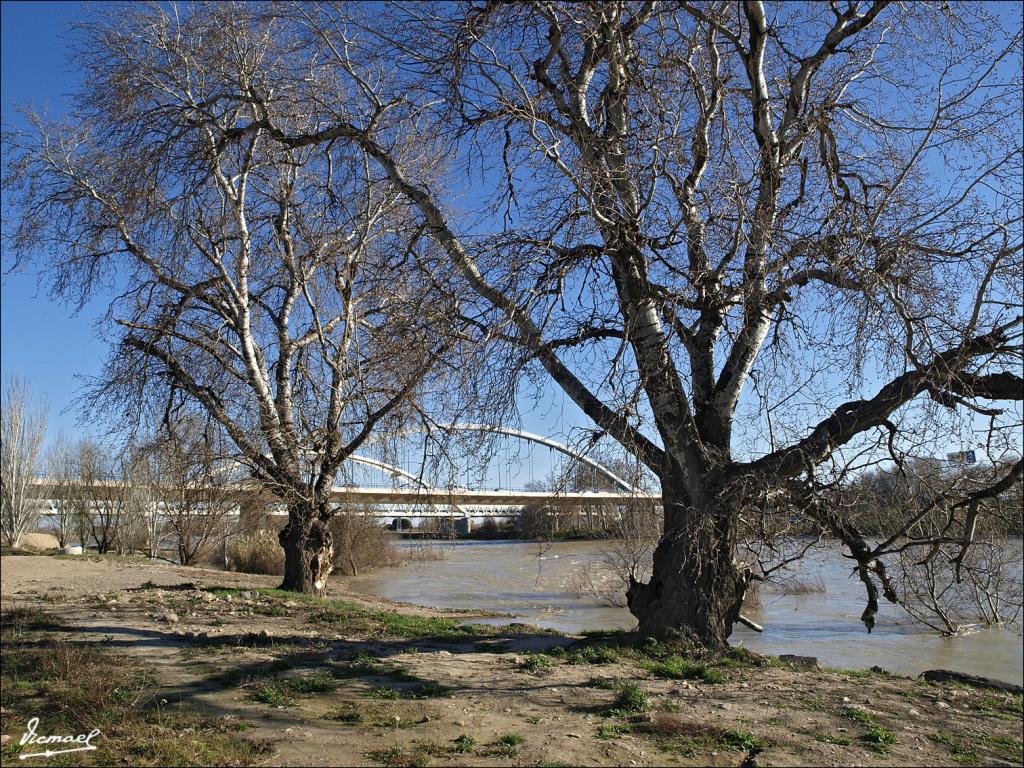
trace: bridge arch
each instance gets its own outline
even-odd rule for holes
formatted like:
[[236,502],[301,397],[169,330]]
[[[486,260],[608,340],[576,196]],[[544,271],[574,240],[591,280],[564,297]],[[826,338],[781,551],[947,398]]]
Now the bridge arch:
[[[398,467],[392,464],[368,457],[352,454],[346,460],[376,468],[386,472],[395,477],[400,477],[408,480],[419,486],[422,490],[430,492],[436,492],[440,490],[428,483],[424,482],[421,478]],[[465,517],[470,517],[469,511],[460,505],[452,505],[453,508],[458,511]]]
[[517,438],[543,445],[584,463],[595,469],[627,493],[641,493],[641,491],[600,463],[564,444],[546,437],[514,428],[495,425],[468,423],[454,423],[438,426],[439,430],[470,431],[503,435]]

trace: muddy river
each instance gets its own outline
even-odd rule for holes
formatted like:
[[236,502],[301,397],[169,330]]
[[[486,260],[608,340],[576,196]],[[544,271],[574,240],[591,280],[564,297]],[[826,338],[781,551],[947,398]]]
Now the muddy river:
[[[794,596],[762,589],[760,607],[745,610],[745,614],[765,628],[761,635],[740,625],[733,634],[730,642],[767,654],[789,653],[816,656],[825,667],[864,668],[876,665],[900,674],[915,675],[926,669],[945,668],[1021,683],[1024,678],[1021,634],[1006,629],[982,629],[955,637],[942,637],[912,621],[897,607],[883,603],[874,631],[868,635],[858,618],[864,606],[864,589],[845,561],[817,556],[806,562],[795,576],[815,585],[820,590]],[[568,632],[602,628],[632,628],[636,622],[624,607],[612,606],[594,596],[580,595],[581,576],[599,571],[602,543],[589,541],[546,543],[511,541],[456,541],[425,544],[434,559],[416,558],[404,566],[374,572],[347,580],[354,591],[427,606],[493,610],[514,614],[518,620]]]

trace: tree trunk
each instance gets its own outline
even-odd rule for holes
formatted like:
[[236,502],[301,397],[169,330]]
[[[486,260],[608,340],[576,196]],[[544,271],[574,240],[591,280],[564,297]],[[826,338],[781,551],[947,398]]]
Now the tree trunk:
[[647,585],[631,579],[627,595],[630,611],[638,618],[640,634],[659,637],[681,635],[709,649],[720,650],[727,647],[727,640],[738,617],[749,578],[749,573],[737,567],[735,563],[737,510],[722,502],[711,508],[696,508],[679,499],[684,496],[665,482],[663,486],[664,532],[654,553],[652,575]]
[[289,507],[289,523],[279,532],[279,540],[285,552],[285,571],[281,589],[309,594],[322,595],[325,590],[328,577],[332,570],[333,545],[332,536],[325,521],[314,507],[306,505]]

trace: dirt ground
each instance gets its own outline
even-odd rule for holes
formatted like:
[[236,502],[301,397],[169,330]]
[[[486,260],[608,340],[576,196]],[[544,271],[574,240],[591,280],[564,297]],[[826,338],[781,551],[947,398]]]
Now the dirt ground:
[[[271,742],[268,765],[625,765],[1021,765],[1021,698],[986,689],[926,683],[887,675],[734,662],[689,668],[688,679],[667,679],[668,662],[651,664],[643,654],[612,650],[590,653],[596,640],[541,633],[519,625],[476,630],[477,634],[432,636],[429,623],[417,624],[386,612],[471,623],[475,614],[429,610],[346,593],[343,579],[331,582],[328,598],[346,601],[358,608],[322,610],[320,602],[252,591],[275,587],[278,579],[130,560],[36,556],[0,557],[0,593],[4,609],[39,608],[56,624],[45,637],[95,645],[152,670],[153,701],[214,717],[239,718],[249,724],[245,737]],[[622,682],[638,684],[643,701],[633,707],[624,705]],[[5,712],[3,734],[17,741],[25,725]]]

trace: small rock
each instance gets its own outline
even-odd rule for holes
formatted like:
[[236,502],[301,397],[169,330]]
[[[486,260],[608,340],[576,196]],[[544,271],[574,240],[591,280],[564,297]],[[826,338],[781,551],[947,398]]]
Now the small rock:
[[431,722],[431,719],[429,715],[424,714],[421,720],[420,719],[420,723],[427,723]]
[[463,727],[467,724],[464,720],[456,720],[455,719],[454,724],[458,726]]
[[167,623],[173,624],[179,622],[179,618],[177,614],[173,612],[169,611],[162,616],[162,620]]
[[436,652],[436,655],[440,657],[449,657],[453,654],[449,651],[442,650]]
[[910,708],[908,712],[909,715],[914,716],[919,716],[920,712],[916,709],[914,708]]
[[583,737],[579,734],[575,733],[567,733],[566,735],[568,738],[579,739]]
[[0,736],[0,745],[5,745],[12,738],[10,735],[4,734]]
[[744,682],[740,684],[740,687],[743,689],[747,689],[749,688],[749,684],[745,682]]
[[951,706],[947,703],[942,701],[940,701],[936,703],[936,705],[939,709],[949,709],[950,707]]
[[717,707],[722,710],[731,710],[732,706],[731,703],[724,702],[718,704]]
[[848,703],[852,700],[849,697],[845,696],[841,698],[844,703]]

